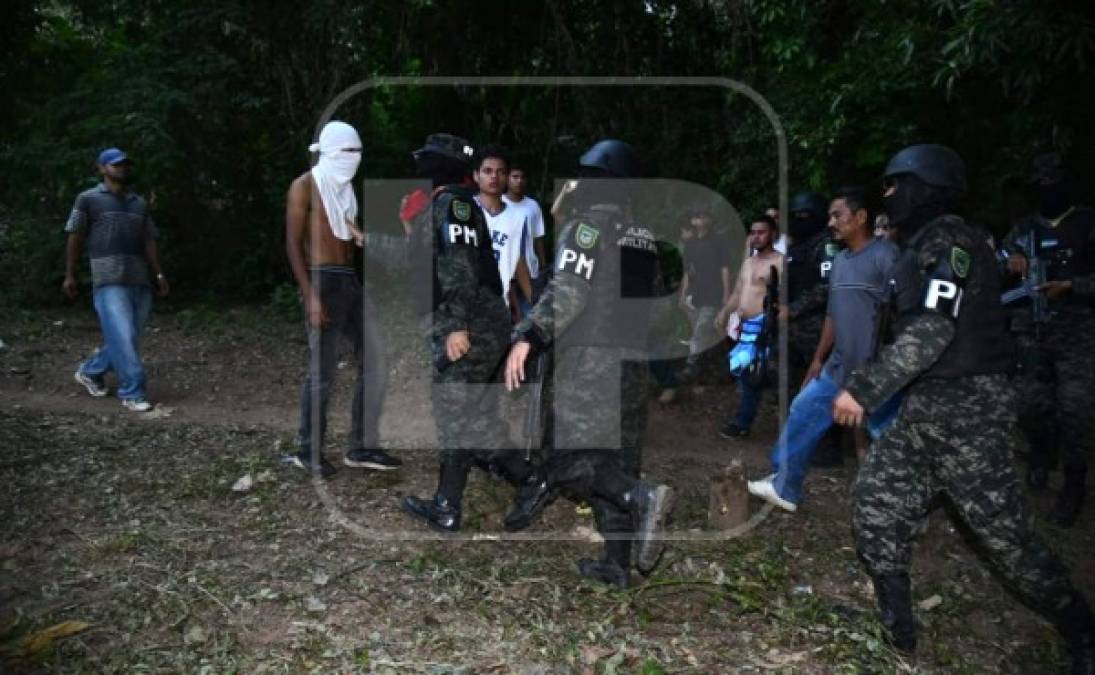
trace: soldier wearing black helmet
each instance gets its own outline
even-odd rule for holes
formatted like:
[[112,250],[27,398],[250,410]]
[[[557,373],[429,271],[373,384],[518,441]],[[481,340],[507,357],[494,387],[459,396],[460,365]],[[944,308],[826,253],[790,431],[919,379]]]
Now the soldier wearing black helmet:
[[418,177],[429,179],[434,186],[431,207],[418,216],[412,226],[413,249],[425,259],[433,259],[430,267],[418,262],[419,278],[415,280],[418,310],[429,315],[428,341],[433,363],[431,396],[440,450],[440,469],[437,489],[432,500],[407,495],[401,502],[403,509],[438,530],[453,532],[460,530],[463,494],[471,466],[480,465],[516,485],[525,482],[532,468],[519,451],[511,449],[498,412],[496,382],[509,339],[510,319],[502,294],[502,285],[484,217],[464,183],[469,173],[472,148],[466,140],[447,134],[432,134],[414,155]]
[[1033,320],[1039,323],[1037,353],[1046,372],[1052,410],[1041,418],[1042,433],[1032,438],[1029,481],[1035,489],[1046,486],[1050,458],[1059,448],[1063,463],[1064,485],[1049,517],[1059,525],[1071,526],[1079,516],[1086,488],[1087,459],[1095,445],[1095,407],[1091,406],[1090,396],[1095,387],[1095,268],[1095,210],[1073,203],[1067,176],[1059,154],[1053,153],[1035,157],[1032,180],[1038,199],[1038,211],[1019,220],[1004,239],[1003,248],[1009,253],[1008,269],[1015,274],[1026,276],[1032,263],[1027,256],[1032,247],[1047,282],[1043,291],[1048,299],[1047,313]]
[[[506,368],[506,387],[516,388],[524,378],[526,361],[532,351],[554,348],[552,440],[544,465],[519,492],[520,500],[505,521],[511,531],[527,527],[559,490],[591,502],[599,531],[606,537],[603,559],[578,561],[580,574],[621,588],[629,585],[632,562],[645,573],[655,566],[659,552],[656,536],[670,507],[672,492],[667,486],[653,486],[639,480],[642,442],[646,423],[646,353],[650,301],[656,274],[657,257],[653,233],[632,220],[626,181],[618,180],[637,176],[640,168],[633,148],[619,140],[600,141],[580,158],[579,180],[573,194],[578,213],[560,231],[554,276],[530,314],[516,326]],[[636,540],[639,548],[632,557],[632,540]]]
[[788,233],[791,239],[787,255],[788,293],[788,319],[794,323],[789,337],[793,347],[809,359],[816,347],[824,315],[828,290],[828,275],[833,258],[839,249],[827,227],[828,217],[828,200],[817,192],[804,192],[794,196],[789,203]]
[[966,187],[964,164],[955,152],[940,145],[916,145],[898,152],[886,168],[885,209],[898,231],[903,249],[894,276],[899,314],[893,343],[883,348],[874,360],[850,374],[832,409],[837,423],[861,426],[865,416],[902,390],[906,394],[896,420],[872,449],[860,469],[854,489],[853,525],[857,551],[872,578],[887,635],[897,649],[911,653],[917,644],[909,575],[913,537],[921,531],[938,497],[947,498],[1010,591],[1056,625],[1073,650],[1074,672],[1095,673],[1095,620],[1085,599],[1073,588],[1064,565],[1034,533],[1020,483],[1010,463],[1014,448],[1014,392],[1007,375],[1014,362],[1014,349],[1006,330],[994,258],[984,233],[954,214]]

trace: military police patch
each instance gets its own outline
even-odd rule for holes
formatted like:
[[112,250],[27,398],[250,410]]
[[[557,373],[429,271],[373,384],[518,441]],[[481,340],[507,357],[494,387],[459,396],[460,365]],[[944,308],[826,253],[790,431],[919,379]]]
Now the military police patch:
[[452,213],[455,220],[462,221],[469,221],[471,214],[471,205],[467,202],[462,201],[458,199],[454,199],[451,204]]
[[971,261],[971,257],[969,253],[963,249],[958,247],[952,247],[950,258],[951,267],[959,278],[966,278],[969,272]]
[[586,249],[592,248],[596,243],[598,236],[598,231],[594,228],[584,223],[580,223],[577,228],[574,235],[575,243],[580,247]]

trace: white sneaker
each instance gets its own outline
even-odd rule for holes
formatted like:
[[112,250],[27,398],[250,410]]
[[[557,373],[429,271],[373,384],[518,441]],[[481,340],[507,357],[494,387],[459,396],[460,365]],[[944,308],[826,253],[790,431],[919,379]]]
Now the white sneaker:
[[74,374],[74,379],[79,383],[85,387],[90,395],[97,398],[106,396],[108,392],[105,386],[101,384],[93,378],[77,370]]
[[136,398],[132,399],[122,399],[122,405],[129,410],[136,412],[147,412],[153,408],[153,405],[143,398]]
[[675,388],[665,388],[658,397],[658,402],[664,404],[669,404],[675,401],[677,396],[677,392]]
[[757,481],[748,481],[748,489],[751,494],[764,500],[789,512],[795,512],[797,509],[797,505],[784,499],[779,496],[774,486],[772,481],[775,475],[773,475]]

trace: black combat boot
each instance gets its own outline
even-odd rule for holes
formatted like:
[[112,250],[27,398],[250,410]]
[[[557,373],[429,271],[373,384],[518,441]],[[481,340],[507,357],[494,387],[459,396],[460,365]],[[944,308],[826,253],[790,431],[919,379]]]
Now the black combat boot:
[[664,547],[664,542],[659,539],[667,518],[672,508],[674,494],[672,489],[664,485],[653,486],[643,482],[638,482],[622,496],[625,504],[632,516],[638,547],[635,563],[636,568],[644,574],[648,574],[657,564]]
[[461,509],[456,507],[438,492],[431,501],[413,496],[405,496],[401,502],[402,509],[412,515],[425,520],[430,527],[447,532],[456,532],[460,530]]
[[1074,524],[1080,513],[1084,499],[1086,476],[1086,467],[1065,467],[1064,472],[1065,483],[1056,503],[1048,516],[1053,522],[1063,527],[1069,527]]
[[1068,644],[1072,660],[1072,675],[1095,675],[1095,617],[1085,599],[1078,592],[1072,592],[1072,601],[1055,618],[1058,629]]
[[533,470],[517,488],[513,504],[509,512],[504,519],[504,529],[513,532],[525,529],[535,520],[554,497],[554,492],[550,487],[546,478],[540,470]]
[[451,461],[443,461],[440,467],[437,493],[431,501],[413,496],[405,496],[401,502],[402,508],[411,515],[425,520],[430,527],[447,532],[456,532],[460,530],[462,496],[466,485],[470,464]]
[[905,654],[912,654],[916,648],[916,624],[912,610],[911,585],[909,576],[905,574],[876,576],[872,578],[880,611],[880,619],[886,630],[889,643],[897,650]]
[[[605,539],[605,556],[600,560],[596,560],[585,558],[578,560],[579,573],[583,576],[622,589],[628,588],[630,584],[631,544],[630,539]],[[622,535],[627,533],[616,533]]]

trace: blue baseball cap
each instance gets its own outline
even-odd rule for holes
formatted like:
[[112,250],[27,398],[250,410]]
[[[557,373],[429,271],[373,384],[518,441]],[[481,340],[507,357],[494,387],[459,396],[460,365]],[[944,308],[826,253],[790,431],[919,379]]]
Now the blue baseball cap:
[[109,148],[102,151],[98,157],[98,164],[105,165],[115,165],[130,161],[127,156],[122,150],[115,148]]

